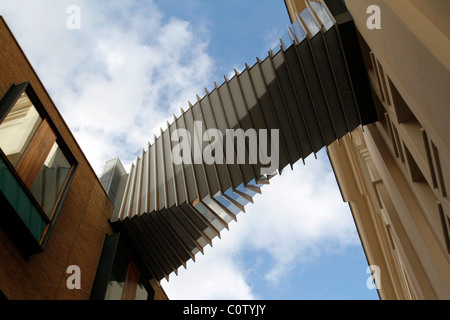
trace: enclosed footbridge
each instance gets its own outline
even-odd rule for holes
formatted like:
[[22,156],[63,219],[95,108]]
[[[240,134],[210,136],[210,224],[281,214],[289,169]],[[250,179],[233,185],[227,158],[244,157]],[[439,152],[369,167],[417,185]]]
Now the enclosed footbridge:
[[270,179],[298,161],[302,161],[361,126],[377,120],[359,46],[357,34],[352,18],[340,1],[306,1],[307,7],[287,29],[286,37],[280,38],[278,47],[269,51],[265,59],[260,59],[229,79],[225,77],[211,92],[207,90],[170,122],[136,160],[129,173],[123,195],[112,220],[113,229],[120,232],[142,274],[150,279],[159,281],[184,266],[216,238],[237,216]]

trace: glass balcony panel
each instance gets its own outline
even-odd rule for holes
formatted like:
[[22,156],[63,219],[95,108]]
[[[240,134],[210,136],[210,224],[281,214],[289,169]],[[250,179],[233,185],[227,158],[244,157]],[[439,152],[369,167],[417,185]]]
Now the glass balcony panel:
[[[172,154],[174,146],[178,143],[179,139],[177,132],[176,124],[174,121],[169,127],[170,138],[171,158],[171,163],[173,163],[174,169],[174,176],[176,184],[176,188],[175,191],[177,199],[179,203],[184,203],[186,200],[185,184],[183,170],[183,164],[178,164],[173,161],[173,156]],[[149,161],[151,163],[151,157]]]
[[307,36],[306,32],[305,31],[298,20],[296,20],[292,25],[291,31],[292,29],[294,34],[294,35],[299,43],[303,41]]
[[238,207],[226,199],[225,197],[221,196],[215,196],[215,199],[224,207],[235,215],[239,214],[241,211]]
[[233,213],[230,213],[226,212],[223,208],[218,205],[215,201],[208,196],[203,199],[203,201],[208,207],[208,208],[216,214],[228,224],[232,221],[233,221],[233,218],[229,215]]
[[236,189],[241,192],[253,198],[257,193],[258,192],[245,188],[246,187],[242,184],[240,185],[236,188]]
[[165,130],[162,135],[163,146],[164,158],[165,171],[167,188],[167,192],[168,206],[169,208],[176,204],[175,186],[174,173],[174,168],[172,160],[171,155],[170,141],[169,130]]
[[321,3],[311,1],[310,4],[317,16],[321,21],[323,23],[325,30],[329,30],[334,24],[328,13]]
[[0,191],[6,198],[12,207],[33,235],[37,242],[40,241],[47,225],[40,213],[17,180],[8,168],[2,158],[0,158]]
[[264,186],[264,184],[260,184],[256,183],[255,179],[254,179],[247,184],[253,186],[260,188]]
[[249,201],[238,194],[234,192],[233,191],[232,189],[228,189],[225,193],[226,195],[238,203],[243,206],[247,205],[250,201]]
[[[284,33],[281,38],[283,51],[286,51],[294,42],[292,41],[294,41],[291,36],[292,32],[287,31],[287,32]],[[290,29],[291,30],[289,26],[288,29]]]
[[319,26],[317,24],[314,19],[309,10],[305,9],[300,14],[300,16],[302,20],[305,24],[311,34],[311,37],[314,37],[320,30]]
[[155,144],[156,157],[157,175],[157,189],[158,205],[158,209],[164,208],[166,203],[166,181],[164,173],[164,165],[163,152],[162,135],[156,139]]

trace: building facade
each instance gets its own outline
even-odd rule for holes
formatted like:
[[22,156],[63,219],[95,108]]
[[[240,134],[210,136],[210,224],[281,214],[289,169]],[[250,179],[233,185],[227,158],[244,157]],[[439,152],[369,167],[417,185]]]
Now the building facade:
[[[109,241],[120,239],[109,224],[114,211],[114,195],[110,191],[115,185],[104,188],[67,126],[57,108],[2,17],[0,16],[0,210],[2,217],[0,224],[0,298],[14,300],[61,300],[116,299],[168,299],[162,289],[153,283],[144,285],[135,280],[137,274],[130,261],[125,265],[124,274],[118,285],[126,290],[126,294],[118,297],[110,294],[112,271],[103,267],[108,258],[114,259],[116,252],[121,252],[123,246],[120,241]],[[126,260],[128,252],[120,254]],[[119,168],[114,176],[121,173]]]
[[[448,124],[450,113],[450,26],[449,21],[450,5],[448,1],[390,0],[344,0],[355,22],[379,122],[358,128],[346,137],[328,147],[328,154],[336,175],[344,200],[349,203],[366,255],[378,282],[377,287],[381,299],[450,299],[450,257],[449,234],[450,205],[448,197],[450,169],[449,128]],[[306,1],[285,0],[291,19],[305,7]],[[372,19],[379,19],[377,28],[371,27]]]
[[[106,234],[113,233],[108,221],[113,211],[113,207],[95,174],[43,85],[4,20],[0,17],[0,97],[0,150],[1,169],[0,178],[1,218],[0,240],[0,287],[3,297],[13,300],[30,299],[46,300],[61,299],[88,299],[91,291]],[[71,283],[75,264],[79,268],[81,275],[79,284]],[[73,289],[72,285],[79,285],[80,289]]]

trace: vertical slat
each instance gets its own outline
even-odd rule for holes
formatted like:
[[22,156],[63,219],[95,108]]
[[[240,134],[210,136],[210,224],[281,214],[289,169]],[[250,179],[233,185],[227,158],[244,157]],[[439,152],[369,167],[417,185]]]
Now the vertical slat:
[[139,218],[135,217],[134,219],[139,219],[134,221],[136,226],[140,229],[143,235],[143,240],[147,242],[147,246],[153,245],[157,258],[161,261],[160,264],[164,269],[165,274],[169,275],[171,271],[174,271],[177,275],[178,273],[176,264],[174,260],[178,260],[173,254],[172,250],[166,243],[162,242],[162,239],[154,234],[154,232],[149,228],[147,224],[140,221],[140,216]]
[[[275,81],[277,85],[277,88],[280,94],[280,97],[282,101],[282,106],[284,107],[285,117],[288,122],[291,129],[291,134],[294,139],[297,149],[296,149],[298,153],[295,154],[293,161],[297,161],[298,158],[302,158],[303,162],[305,157],[297,133],[292,119],[292,115],[288,106],[288,100],[283,90],[281,82],[273,61],[274,57],[270,54],[268,59],[266,59],[270,64],[272,71],[275,76]],[[279,55],[279,57],[283,58],[283,55]],[[258,60],[258,63],[261,64],[262,62]],[[294,110],[296,108],[291,108]]]
[[136,185],[136,177],[138,168],[137,165],[133,167],[134,170],[130,174],[131,178],[130,183],[130,187],[128,197],[129,201],[127,202],[126,213],[126,217],[131,217],[133,208],[135,191]]
[[166,201],[167,199],[166,207],[169,208],[177,204],[176,197],[176,186],[174,168],[173,162],[171,156],[171,150],[169,131],[169,125],[167,122],[167,129],[161,133],[163,145],[163,160],[165,167],[166,195]]
[[[247,102],[246,104],[248,113],[256,130],[267,130],[268,134],[272,129],[279,129],[276,125],[273,118],[273,114],[269,113],[268,112],[267,93],[267,89],[263,84],[260,77],[256,77],[250,78],[248,70],[248,65],[246,65],[246,69],[240,74],[236,73],[237,83],[238,83],[240,92]],[[275,154],[279,159],[280,165],[279,169],[281,169],[281,163],[289,163],[286,160],[286,154],[280,150],[280,152]],[[257,171],[258,176],[257,179],[261,178],[261,165]],[[269,134],[267,141],[269,145],[272,145],[271,139]],[[262,159],[262,162],[266,162],[266,159]],[[283,151],[284,149],[284,144],[282,143]],[[253,152],[250,148],[249,153]],[[254,103],[254,106],[249,104]]]
[[212,238],[215,236],[211,234],[211,231],[208,235],[206,232],[211,229],[209,223],[206,223],[204,217],[200,214],[191,210],[184,209],[192,206],[186,203],[181,206],[175,207],[170,210],[177,211],[184,219],[189,221],[189,222],[202,237],[212,246]]
[[186,262],[183,258],[178,249],[174,239],[171,238],[169,232],[164,232],[164,230],[160,229],[159,225],[153,222],[153,220],[148,213],[144,215],[140,217],[140,218],[149,230],[149,232],[155,234],[155,238],[159,239],[163,243],[165,247],[167,247],[174,256],[178,263],[182,264],[186,269]]
[[185,179],[184,164],[175,164],[173,159],[173,155],[172,153],[174,149],[174,143],[176,146],[180,139],[177,132],[178,129],[177,124],[177,119],[174,115],[174,121],[169,128],[170,136],[170,144],[172,160],[173,165],[175,173],[176,180],[177,206],[185,202],[188,198],[187,189],[187,185]]
[[344,136],[349,131],[343,110],[341,96],[339,92],[329,55],[322,30],[318,35],[318,36],[311,40],[312,47],[317,64],[317,67],[327,101],[328,111],[335,133],[337,139]]
[[[215,162],[211,164],[206,164],[203,160],[204,170],[208,184],[207,183],[208,189],[208,195],[218,193],[221,187],[220,185],[219,176],[218,170]],[[206,145],[210,143],[210,141],[203,141],[204,136],[210,140],[210,137],[206,130],[207,130],[209,126],[205,118],[204,107],[201,100],[198,100],[200,120],[201,120],[204,126],[205,131],[202,137],[202,150],[205,150]]]
[[127,215],[127,209],[129,201],[131,201],[130,196],[129,198],[130,190],[132,187],[132,180],[131,182],[133,172],[134,170],[134,164],[132,164],[130,169],[130,173],[127,180],[123,198],[121,205],[121,207],[118,215],[120,220],[123,220]]
[[140,214],[149,212],[148,209],[148,202],[147,200],[149,192],[148,186],[149,182],[148,183],[149,175],[149,152],[148,150],[143,152],[142,159],[143,164],[142,165],[142,180],[141,184],[142,184],[141,188],[142,188],[141,192],[140,201]]
[[[300,142],[303,142],[304,160],[310,153],[314,152],[314,147],[311,138],[311,134],[308,129],[308,127],[303,110],[303,106],[297,93],[293,79],[293,76],[286,55],[285,51],[281,50],[281,52],[285,66],[284,67],[286,71],[288,79],[290,83],[290,87],[286,82],[283,86],[284,90],[289,90],[287,88],[292,88],[292,92],[291,94],[296,103],[298,116],[301,120],[301,125],[296,126],[300,132],[299,134],[301,138]],[[295,55],[296,46],[291,46],[287,51],[294,52]],[[292,111],[294,115],[296,111]],[[279,69],[283,68],[280,65]],[[301,77],[301,74],[297,75]]]
[[315,105],[320,124],[325,136],[325,145],[328,145],[337,139],[337,135],[336,130],[332,121],[330,113],[329,100],[327,97],[323,82],[322,81],[321,70],[322,65],[317,63],[317,59],[315,56],[315,45],[322,40],[317,36],[311,39],[308,38],[303,42],[307,45],[302,55],[308,58],[307,69],[311,67],[312,75],[308,73],[308,79],[310,79],[311,88],[313,88],[314,98],[316,102]]
[[203,216],[208,222],[208,224],[212,230],[214,230],[219,237],[220,237],[220,232],[217,230],[221,230],[223,227],[227,227],[226,221],[219,216],[216,212],[212,210],[207,206],[205,204],[203,201],[199,201],[194,204],[191,205],[192,209],[194,210]]
[[306,39],[295,47],[296,53],[295,57],[299,64],[302,77],[296,77],[297,88],[299,96],[303,98],[302,105],[307,122],[315,150],[313,151],[317,152],[325,145],[327,140],[317,111],[317,103],[323,103],[323,95],[322,90],[318,84],[317,71],[314,67],[308,43],[309,39]]
[[143,165],[142,161],[142,157],[143,153],[142,153],[141,157],[138,157],[136,163],[136,174],[134,191],[133,200],[133,205],[131,211],[131,216],[138,215],[140,214],[139,209],[140,211],[140,199],[141,195],[142,177],[142,165]]
[[159,144],[159,158],[161,162],[161,166],[160,171],[162,171],[162,178],[163,184],[162,188],[164,192],[164,195],[162,201],[163,201],[163,205],[165,208],[169,208],[168,201],[169,203],[168,196],[169,198],[168,193],[167,164],[165,160],[164,145],[164,136],[162,128],[160,128],[160,136],[158,140]]
[[[196,98],[201,102],[202,112],[204,116],[206,129],[218,129],[217,121],[214,115],[214,112],[210,103],[209,99],[205,98],[205,99]],[[216,167],[219,179],[220,192],[222,193],[226,190],[231,187],[232,183],[231,184],[231,179],[226,163],[215,163],[215,167]],[[219,144],[222,151],[224,150],[223,141],[220,141]]]
[[[210,189],[209,178],[207,174],[207,169],[205,166],[203,159],[203,149],[204,151],[203,137],[205,130],[205,124],[203,120],[202,112],[200,103],[198,101],[193,107],[189,102],[195,128],[191,138],[196,140],[192,143],[197,143],[198,148],[198,152],[197,159],[193,160],[195,161],[194,166],[196,171],[198,182],[199,194],[199,198],[203,198],[211,192]],[[214,174],[213,172],[209,172],[210,174]]]
[[[219,87],[215,81],[215,85],[218,97],[219,102],[221,106],[225,113],[228,124],[229,129],[234,130],[241,129],[238,117],[237,116],[233,102],[230,97],[225,86]],[[244,163],[239,166],[241,171],[242,179],[246,184],[254,178],[252,163],[250,165],[247,142],[245,140],[245,154],[236,156],[246,157],[244,159]],[[234,146],[236,154],[238,151]]]
[[169,231],[177,240],[180,245],[189,256],[195,261],[195,256],[192,252],[192,248],[197,246],[196,245],[185,232],[183,229],[181,229],[173,219],[169,220],[167,219],[167,215],[163,215],[160,211],[155,211],[150,215],[160,224],[165,228],[169,230]]
[[[224,76],[224,85],[220,89],[222,93],[221,96],[223,100],[229,99],[229,103],[232,107],[233,112],[238,121],[238,129],[245,131],[251,128],[251,123],[250,112],[246,111],[245,121],[243,118],[239,117],[236,105],[229,85],[229,80]],[[257,180],[257,173],[256,175],[257,169],[257,164],[251,164],[252,173],[252,177]],[[247,158],[249,159],[249,148],[248,143],[249,142],[245,141],[246,153]],[[250,125],[246,125],[245,122],[246,122]]]
[[237,219],[235,215],[227,209],[222,206],[213,196],[208,196],[202,201],[205,206],[212,212],[214,212],[216,216],[220,217],[220,221],[223,221],[224,225],[227,230],[229,229],[228,224],[231,220],[237,221]]
[[201,252],[203,253],[203,246],[201,246],[199,242],[194,238],[192,234],[187,228],[189,226],[183,224],[179,222],[178,218],[167,209],[164,209],[159,211],[159,212],[161,216],[185,242],[186,243],[188,243],[188,241],[192,242],[197,249]]
[[201,166],[201,164],[196,164],[197,157],[199,152],[201,152],[197,137],[194,132],[194,122],[192,108],[190,108],[185,111],[181,117],[184,123],[185,128],[187,129],[190,134],[190,140],[191,138],[190,147],[190,157],[191,165],[193,176],[193,186],[194,190],[193,194],[194,198],[190,198],[190,204],[208,193],[205,184],[205,180]]
[[157,209],[157,182],[156,161],[155,152],[156,146],[154,142],[153,144],[149,144],[150,161],[149,180],[150,185],[149,188],[150,192],[148,202],[149,211],[151,212]]
[[189,259],[193,259],[195,262],[195,257],[186,245],[182,240],[175,232],[162,218],[159,214],[159,212],[153,212],[142,217],[142,219],[145,219],[149,225],[155,226],[156,229],[160,231],[160,233],[164,235],[167,240],[171,243],[176,250],[177,253],[181,258],[185,267],[186,267],[186,261]]
[[[268,89],[263,80],[261,70],[256,65],[251,69],[246,63],[246,68],[239,77],[242,89],[246,96],[251,97],[253,94],[257,99],[257,108],[252,108],[260,111],[264,125],[263,129],[267,130],[268,135],[267,140],[268,144],[272,145],[271,137],[270,133],[272,129],[278,130],[280,129],[274,117],[270,103],[270,99]],[[283,166],[289,162],[287,152],[285,146],[283,137],[281,137],[281,149],[272,151],[279,160],[279,165],[278,170],[281,170]],[[250,75],[252,70],[257,74]],[[268,159],[263,159],[264,163]]]
[[122,226],[124,231],[135,249],[140,261],[141,260],[144,263],[151,274],[155,279],[163,279],[164,275],[155,264],[155,262],[153,259],[149,258],[150,252],[146,252],[140,244],[140,240],[137,232],[133,223],[130,218],[123,219]]
[[[223,139],[225,140],[227,133],[227,129],[231,129],[229,124],[222,104],[219,98],[217,89],[211,93],[205,88],[206,98],[209,102],[216,117],[218,128],[223,134]],[[242,172],[240,170],[240,166],[236,165],[237,164],[237,160],[235,152],[233,152],[233,156],[232,163],[227,165],[230,173],[230,177],[232,185],[235,188],[242,182],[243,178]],[[228,159],[227,148],[226,143],[223,143],[224,149],[224,160],[228,163],[231,161]]]
[[132,225],[133,231],[135,235],[137,241],[140,241],[136,245],[143,249],[146,254],[145,258],[152,261],[154,269],[157,273],[161,273],[167,280],[169,279],[170,267],[168,267],[169,263],[164,256],[162,252],[160,252],[156,246],[154,241],[149,241],[151,235],[147,233],[143,224],[137,222],[138,217],[133,217],[133,219],[130,219],[130,225]]
[[[186,186],[187,201],[191,203],[196,199],[198,194],[196,184],[196,180],[194,174],[191,145],[189,141],[189,155],[188,155],[190,163],[183,162]],[[176,124],[179,131],[180,130],[187,129],[185,125],[184,115],[184,111],[182,111],[182,115],[176,120]]]
[[165,166],[163,162],[162,153],[162,140],[161,136],[157,138],[156,135],[154,141],[155,147],[156,168],[157,180],[157,209],[160,210],[165,207],[166,201],[166,197],[164,169]]
[[334,26],[324,34],[325,44],[335,79],[338,90],[339,94],[340,92],[342,111],[344,115],[347,127],[347,131],[350,132],[360,124],[359,120],[356,101],[346,65],[345,58],[341,49],[338,34],[337,27]]

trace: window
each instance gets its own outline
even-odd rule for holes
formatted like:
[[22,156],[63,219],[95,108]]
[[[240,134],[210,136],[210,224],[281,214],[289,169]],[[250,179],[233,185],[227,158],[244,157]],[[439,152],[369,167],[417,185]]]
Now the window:
[[[29,84],[26,83],[18,86],[13,85],[0,103],[0,154],[2,165],[2,169],[0,173],[0,192],[3,200],[2,209],[8,207],[8,214],[20,216],[21,220],[13,219],[16,223],[6,226],[10,233],[15,232],[14,238],[20,238],[19,234],[27,231],[21,230],[24,225],[32,234],[42,250],[48,238],[51,227],[55,221],[75,168],[76,163],[74,158],[67,147]],[[36,252],[31,252],[25,249],[28,255]],[[13,185],[15,192],[11,192]]]
[[108,285],[107,292],[105,296],[105,300],[149,300],[153,299],[153,290],[148,282],[144,280],[144,279],[135,263],[130,258],[128,264],[124,265],[125,269],[123,269],[121,273],[116,274],[112,273]]
[[151,283],[141,272],[137,265],[131,257],[126,245],[123,240],[120,232],[106,236],[102,252],[93,285],[90,298],[92,300],[154,300],[155,293]]
[[62,151],[57,142],[55,142],[52,147],[37,177],[31,190],[32,193],[49,219],[51,219],[53,211],[70,172],[72,166]]

